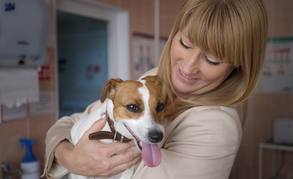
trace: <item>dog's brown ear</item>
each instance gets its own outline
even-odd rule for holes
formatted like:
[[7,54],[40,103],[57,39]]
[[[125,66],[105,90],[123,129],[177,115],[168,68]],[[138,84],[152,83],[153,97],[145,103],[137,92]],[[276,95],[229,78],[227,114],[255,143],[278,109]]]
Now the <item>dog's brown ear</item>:
[[102,104],[104,102],[107,97],[107,94],[108,92],[115,93],[116,89],[117,82],[118,83],[119,83],[123,81],[123,80],[119,78],[113,79],[113,78],[109,80],[105,83],[105,84],[102,91],[100,101],[101,99]]
[[143,78],[142,79],[142,80],[146,80],[151,81],[158,84],[160,87],[161,85],[160,79],[158,75],[154,75],[156,76],[147,76]]

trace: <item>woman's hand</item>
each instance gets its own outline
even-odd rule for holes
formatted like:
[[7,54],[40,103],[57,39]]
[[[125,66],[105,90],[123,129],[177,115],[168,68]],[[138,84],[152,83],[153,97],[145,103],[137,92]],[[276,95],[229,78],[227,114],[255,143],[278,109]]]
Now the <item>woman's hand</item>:
[[[93,124],[89,130],[85,133],[76,146],[73,146],[70,142],[66,140],[60,143],[57,147],[55,153],[55,158],[58,163],[66,168],[69,172],[80,175],[91,177],[97,177],[106,178],[124,171],[126,169],[139,162],[141,158],[141,153],[136,149],[129,149],[135,146],[134,142],[124,143],[117,142],[108,144],[104,144],[97,140],[89,140],[87,136],[91,133],[96,132],[101,130],[107,121],[106,117],[100,120],[99,120]],[[128,149],[131,150],[124,151]]]

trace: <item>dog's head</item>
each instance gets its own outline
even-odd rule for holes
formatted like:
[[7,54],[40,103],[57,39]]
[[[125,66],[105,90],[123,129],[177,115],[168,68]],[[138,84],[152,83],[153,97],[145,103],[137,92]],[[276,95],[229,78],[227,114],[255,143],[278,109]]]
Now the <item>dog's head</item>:
[[116,130],[126,137],[135,139],[137,146],[142,152],[142,157],[147,166],[153,167],[159,165],[161,158],[161,153],[156,143],[158,143],[163,139],[164,133],[163,123],[164,113],[164,106],[160,83],[158,77],[159,76],[148,76],[139,81],[134,81],[130,80],[124,81],[120,79],[110,79],[104,86],[101,96],[101,102],[104,102],[107,97],[108,92],[109,93],[108,97],[113,103],[113,111],[107,111],[111,119],[111,115],[115,121]]

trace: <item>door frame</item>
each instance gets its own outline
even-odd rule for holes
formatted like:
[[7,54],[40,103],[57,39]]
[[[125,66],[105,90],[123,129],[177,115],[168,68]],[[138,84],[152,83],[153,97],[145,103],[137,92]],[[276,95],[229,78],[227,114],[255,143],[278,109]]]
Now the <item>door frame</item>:
[[129,80],[131,75],[130,70],[130,63],[129,26],[129,11],[107,5],[91,0],[55,0],[56,9],[61,11],[78,15],[101,20],[108,21],[108,32],[109,36],[108,51],[108,78],[120,78],[124,80]]

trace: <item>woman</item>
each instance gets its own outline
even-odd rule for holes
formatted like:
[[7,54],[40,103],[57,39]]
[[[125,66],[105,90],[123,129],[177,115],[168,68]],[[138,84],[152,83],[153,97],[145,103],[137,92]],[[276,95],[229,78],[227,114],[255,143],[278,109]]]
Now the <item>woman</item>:
[[[137,179],[146,178],[158,178],[162,179],[179,178],[198,178],[203,179],[228,178],[241,142],[242,134],[241,120],[235,107],[243,107],[243,126],[246,116],[247,101],[258,84],[265,52],[267,35],[267,15],[263,0],[188,0],[184,4],[176,20],[162,55],[159,66],[142,76],[159,74],[162,84],[162,88],[166,104],[165,119],[165,137],[160,144],[163,159],[161,164],[154,168],[148,168],[142,161],[133,178]],[[58,177],[69,171],[78,174],[100,177],[107,177],[120,172],[137,162],[140,158],[138,150],[131,150],[118,155],[114,154],[134,146],[134,143],[123,144],[119,143],[111,144],[103,144],[96,141],[88,141],[85,136],[80,143],[74,147],[70,144],[69,130],[74,123],[100,105],[98,101],[87,108],[84,113],[62,118],[48,131],[46,142],[47,146],[47,160],[45,168],[46,177]],[[105,123],[105,118],[93,125],[86,135],[102,128]]]

